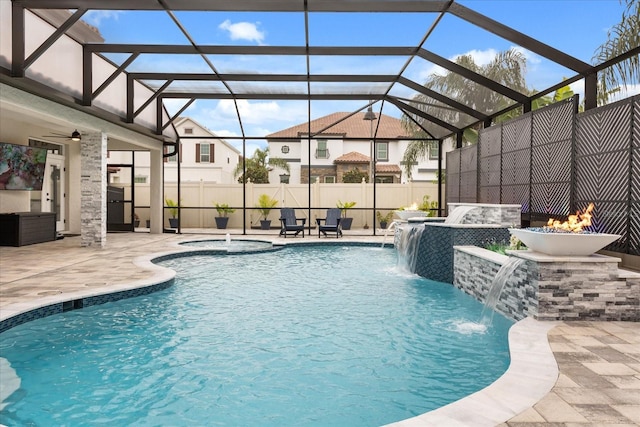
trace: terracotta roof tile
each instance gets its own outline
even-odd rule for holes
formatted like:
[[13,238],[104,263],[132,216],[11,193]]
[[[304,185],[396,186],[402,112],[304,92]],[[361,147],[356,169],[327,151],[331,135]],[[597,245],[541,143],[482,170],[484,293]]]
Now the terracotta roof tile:
[[400,173],[402,172],[399,166],[395,164],[376,164],[376,173]]
[[370,163],[370,157],[360,153],[356,152],[349,152],[335,159],[333,163]]
[[[371,122],[363,120],[365,112],[360,112],[351,116],[323,131],[321,135],[337,135],[347,137],[368,139],[371,134]],[[382,139],[387,138],[409,138],[406,132],[403,128],[400,120],[383,114],[381,117],[376,138]],[[338,112],[310,121],[311,133],[315,133],[348,116],[350,113],[342,112]],[[297,138],[308,134],[309,127],[307,123],[304,123],[267,135],[266,139],[287,138]],[[374,132],[378,124],[376,119],[373,123],[373,128]]]

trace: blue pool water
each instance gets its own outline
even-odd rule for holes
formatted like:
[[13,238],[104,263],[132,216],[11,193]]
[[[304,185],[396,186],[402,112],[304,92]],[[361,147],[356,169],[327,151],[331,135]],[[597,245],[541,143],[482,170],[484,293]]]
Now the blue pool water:
[[[414,416],[452,402],[490,384],[508,368],[507,332],[512,322],[497,314],[488,330],[479,325],[483,305],[448,284],[433,282],[397,271],[395,250],[369,247],[289,247],[275,252],[178,258],[161,263],[179,272],[174,287],[148,295],[77,310],[29,322],[0,334],[0,356],[7,359],[21,381],[20,387],[3,401],[0,422],[8,426],[205,426],[377,426]],[[5,368],[1,375],[5,382],[11,370]]]

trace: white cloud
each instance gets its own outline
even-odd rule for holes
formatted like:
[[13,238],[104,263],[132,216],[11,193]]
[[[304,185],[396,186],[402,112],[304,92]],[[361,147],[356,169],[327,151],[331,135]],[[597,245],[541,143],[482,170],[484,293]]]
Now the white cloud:
[[610,96],[609,103],[613,102],[630,97],[636,95],[640,94],[640,84],[636,84],[634,85],[627,85],[626,91],[624,87],[620,87],[620,91]]
[[92,25],[96,27],[99,27],[103,20],[109,20],[109,19],[117,21],[119,19],[119,15],[123,13],[122,11],[104,10],[91,10],[83,15],[83,20]]
[[234,40],[244,40],[257,42],[257,43],[262,45],[266,34],[258,29],[259,22],[254,24],[255,23],[243,22],[233,23],[229,20],[226,20],[218,26],[219,28],[228,32],[231,39]]

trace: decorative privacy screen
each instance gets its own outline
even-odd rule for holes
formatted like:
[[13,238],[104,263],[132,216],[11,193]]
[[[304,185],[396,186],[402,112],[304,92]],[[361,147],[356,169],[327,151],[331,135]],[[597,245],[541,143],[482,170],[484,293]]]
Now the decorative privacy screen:
[[584,210],[591,201],[595,204],[594,227],[596,231],[623,235],[620,239],[606,249],[640,256],[640,97],[636,96],[613,104],[577,114],[577,97],[524,115],[508,122],[496,125],[481,131],[478,144],[447,153],[447,202],[465,202],[522,204],[523,222],[546,220],[550,217],[561,218],[578,210]]

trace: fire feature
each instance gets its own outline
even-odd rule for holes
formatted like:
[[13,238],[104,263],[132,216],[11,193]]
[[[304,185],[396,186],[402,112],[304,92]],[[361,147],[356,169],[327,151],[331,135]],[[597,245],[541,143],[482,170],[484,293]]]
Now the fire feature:
[[551,230],[574,232],[579,233],[583,231],[583,228],[591,226],[592,212],[594,208],[594,204],[590,203],[587,208],[583,213],[578,212],[574,215],[569,215],[568,220],[563,222],[550,218],[545,228],[553,229]]
[[561,222],[552,218],[548,222],[546,226],[538,228],[520,229],[509,229],[510,233],[524,243],[530,250],[553,256],[589,256],[621,237],[621,235],[588,232],[583,229],[590,226],[594,204],[590,203],[584,212],[569,216],[567,221]]

